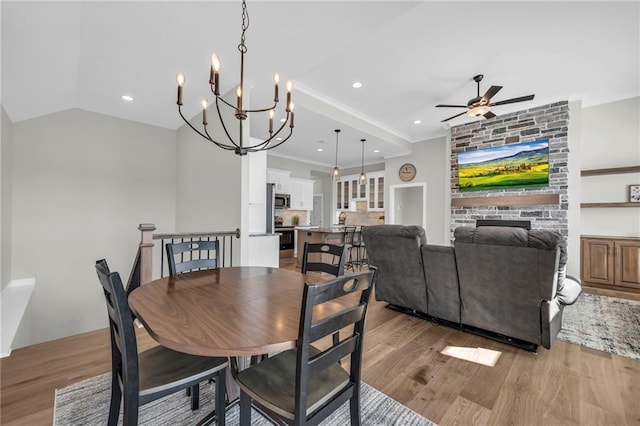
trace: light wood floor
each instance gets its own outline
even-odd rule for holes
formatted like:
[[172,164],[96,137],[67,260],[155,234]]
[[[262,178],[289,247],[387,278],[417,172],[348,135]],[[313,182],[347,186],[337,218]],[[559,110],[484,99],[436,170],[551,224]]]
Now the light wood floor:
[[[640,362],[558,341],[550,352],[542,348],[534,354],[386,309],[383,302],[373,302],[369,310],[366,329],[363,374],[364,381],[440,425],[640,425]],[[109,331],[105,329],[15,350],[10,357],[0,360],[1,380],[0,425],[50,425],[52,420],[55,389],[109,371]],[[502,355],[495,367],[488,367],[444,356],[439,352],[447,345],[486,348],[501,351]],[[139,344],[143,349],[156,343],[141,329]]]

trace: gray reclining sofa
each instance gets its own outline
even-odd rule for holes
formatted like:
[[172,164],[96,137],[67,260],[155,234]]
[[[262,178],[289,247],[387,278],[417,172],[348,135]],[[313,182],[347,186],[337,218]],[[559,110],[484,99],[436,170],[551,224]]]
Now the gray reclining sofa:
[[497,226],[459,227],[454,231],[454,247],[427,244],[425,230],[419,226],[379,225],[364,228],[363,235],[370,263],[378,268],[375,299],[388,302],[395,309],[441,321],[445,324],[534,351],[540,345],[549,349],[561,328],[563,307],[574,303],[581,292],[579,281],[566,276],[567,255],[564,239],[557,232]]

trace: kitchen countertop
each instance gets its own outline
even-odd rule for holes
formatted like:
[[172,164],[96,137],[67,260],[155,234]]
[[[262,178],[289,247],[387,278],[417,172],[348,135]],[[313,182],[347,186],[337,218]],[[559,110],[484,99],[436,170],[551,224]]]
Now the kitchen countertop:
[[297,230],[301,230],[309,232],[322,233],[343,233],[344,231],[344,227],[342,226],[339,226],[335,227],[296,227]]

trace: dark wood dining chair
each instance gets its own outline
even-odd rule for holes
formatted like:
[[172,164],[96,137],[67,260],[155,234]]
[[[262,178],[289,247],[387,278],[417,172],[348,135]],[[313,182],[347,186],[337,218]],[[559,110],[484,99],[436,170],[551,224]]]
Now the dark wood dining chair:
[[111,342],[112,376],[110,408],[108,422],[109,426],[117,425],[122,399],[124,403],[123,416],[123,426],[138,425],[138,410],[140,406],[184,389],[191,389],[191,407],[193,411],[199,408],[199,383],[211,379],[215,379],[215,406],[218,425],[225,425],[225,394],[227,358],[197,356],[179,352],[160,346],[138,353],[137,342],[132,315],[122,281],[118,273],[110,272],[106,260],[98,260],[95,265],[98,277],[103,288],[109,318]]
[[[174,275],[195,270],[204,269],[214,269],[219,267],[219,242],[215,240],[213,241],[193,241],[177,243],[166,243],[166,250],[169,272],[170,275]],[[179,261],[175,260],[179,256]]]
[[[346,260],[347,246],[341,246],[323,243],[313,243],[305,242],[303,253],[302,267],[301,270],[305,274],[310,271],[327,273],[336,277],[344,274],[345,264]],[[322,261],[323,255],[332,255],[332,262],[330,263]],[[309,256],[315,254],[320,257],[320,262],[310,261]]]
[[[295,349],[284,351],[238,373],[237,379],[240,390],[240,425],[247,426],[251,424],[251,409],[252,401],[271,415],[288,424],[298,425],[317,424],[349,400],[351,425],[360,425],[360,396],[362,351],[365,318],[375,275],[375,267],[369,271],[338,277],[327,282],[315,284],[306,283],[303,295],[298,338]],[[344,300],[341,311],[319,319],[313,317],[314,307],[325,304],[346,295],[353,295],[353,299]],[[323,350],[318,349],[313,343],[345,327],[352,328],[351,333]],[[337,361],[350,356],[349,368],[345,370]]]

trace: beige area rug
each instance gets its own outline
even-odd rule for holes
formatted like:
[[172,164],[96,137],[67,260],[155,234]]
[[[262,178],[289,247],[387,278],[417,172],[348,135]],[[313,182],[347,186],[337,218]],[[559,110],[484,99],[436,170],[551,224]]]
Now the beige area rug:
[[633,359],[640,360],[640,302],[625,299],[582,293],[574,305],[566,306],[563,313],[562,331],[558,334],[557,339]]
[[[57,426],[86,425],[105,425],[108,418],[111,374],[108,373],[56,390],[53,425]],[[214,384],[201,384],[200,399],[200,410],[190,411],[190,399],[184,392],[180,392],[140,407],[139,425],[193,425],[214,409]],[[431,426],[435,424],[363,382],[361,392],[361,405],[362,425]],[[323,426],[343,426],[349,424],[349,408],[347,402],[322,423]],[[239,425],[239,410],[236,403],[226,413],[226,425]],[[252,416],[252,425],[271,425],[271,422],[254,410]]]

